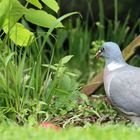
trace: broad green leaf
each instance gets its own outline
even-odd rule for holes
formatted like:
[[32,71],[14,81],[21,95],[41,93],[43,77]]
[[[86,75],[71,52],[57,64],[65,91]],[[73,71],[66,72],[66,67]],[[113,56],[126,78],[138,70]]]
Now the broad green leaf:
[[0,31],[1,29],[3,24],[6,18],[7,12],[9,8],[9,0],[4,1],[6,0],[2,0],[0,3]]
[[[57,20],[55,17],[42,10],[40,10],[28,9],[25,15],[26,20],[28,20],[30,22],[39,26],[50,28],[52,27],[52,26]],[[59,27],[63,27],[62,23],[59,21],[59,22],[56,26],[55,28]]]
[[4,27],[4,32],[7,33],[9,32],[7,31],[9,31],[10,34],[9,35],[10,39],[17,45],[22,46],[27,46],[32,42],[34,37],[33,33],[26,29],[22,24],[18,23],[16,23],[10,30],[10,32],[8,29],[8,25],[6,23]]
[[17,0],[10,0],[10,4],[9,7],[10,7],[7,12],[8,12],[7,17],[8,21],[9,19],[10,27],[11,27],[25,14],[26,10],[26,8],[20,4],[21,3]]
[[41,3],[37,0],[25,0],[27,1],[33,5],[40,9],[42,9],[42,7]]
[[54,0],[42,0],[42,3],[43,1],[46,5],[57,13],[59,9],[58,3]]
[[70,60],[73,56],[74,55],[69,55],[67,56],[66,56],[61,59],[61,63],[64,64],[66,64],[69,60],[70,62]]

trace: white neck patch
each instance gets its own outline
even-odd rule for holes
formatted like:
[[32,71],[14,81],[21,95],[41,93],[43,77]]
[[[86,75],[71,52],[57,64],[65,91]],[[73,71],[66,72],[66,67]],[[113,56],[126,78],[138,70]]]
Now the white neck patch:
[[108,66],[106,66],[109,71],[111,71],[115,70],[124,66],[126,64],[119,63],[112,61],[114,62],[112,62],[108,64],[106,65]]

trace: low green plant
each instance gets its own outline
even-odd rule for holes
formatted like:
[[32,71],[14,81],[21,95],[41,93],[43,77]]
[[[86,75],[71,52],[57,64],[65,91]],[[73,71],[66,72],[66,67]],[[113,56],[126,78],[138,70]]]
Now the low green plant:
[[81,78],[83,79],[88,76],[87,73],[89,73],[89,67],[90,55],[90,50],[92,39],[92,34],[91,30],[87,25],[83,26],[82,27],[81,19],[77,18],[79,19],[76,19],[75,26],[72,24],[72,20],[69,20],[66,24],[65,22],[66,29],[61,29],[57,30],[56,35],[57,36],[59,36],[59,39],[58,37],[54,43],[54,40],[50,38],[47,42],[48,47],[52,50],[53,48],[53,46],[55,46],[55,50],[54,55],[55,56],[53,61],[55,62],[62,57],[63,57],[67,54],[72,55],[74,55],[73,59],[70,62],[68,66],[74,72],[80,77],[82,72],[83,74],[84,72],[84,77]]
[[[22,6],[17,0],[13,0],[11,1],[7,0],[5,4],[4,1],[1,1],[0,6],[3,10],[3,12],[0,18],[2,18],[4,22],[1,22],[1,26],[2,32],[0,62],[1,67],[0,72],[0,78],[1,82],[0,91],[0,99],[1,97],[0,106],[0,113],[2,117],[0,121],[7,120],[12,120],[20,124],[24,124],[30,120],[34,120],[34,123],[41,120],[46,119],[46,117],[40,117],[47,113],[51,104],[52,99],[55,95],[56,89],[60,92],[58,87],[62,81],[58,79],[64,76],[59,73],[64,73],[66,68],[64,63],[67,63],[71,57],[69,59],[66,57],[60,60],[59,64],[57,66],[56,71],[52,73],[50,69],[52,65],[52,59],[49,62],[49,67],[45,68],[42,65],[45,61],[44,57],[45,55],[44,47],[49,37],[54,29],[58,27],[62,27],[61,21],[70,16],[74,14],[79,14],[76,12],[66,14],[57,19],[53,16],[42,10],[27,9],[28,2],[40,9],[42,8],[41,2],[31,0],[27,2],[26,6]],[[44,36],[43,40],[40,45],[36,40],[29,42],[31,38],[30,34],[35,35],[28,30],[29,29],[25,29],[21,23],[18,23],[18,20],[23,17],[24,14],[26,20],[34,24],[45,27],[49,28],[47,32]],[[50,3],[43,1],[48,7],[57,12],[59,8],[55,0]],[[22,46],[26,46],[26,48],[18,47],[16,45]],[[10,15],[6,14],[7,8]],[[51,57],[53,59],[54,56],[52,52]],[[70,99],[67,95],[65,99]],[[40,18],[38,21],[38,13]],[[29,38],[25,41],[25,37]],[[5,31],[6,35],[2,33]],[[3,8],[3,3],[5,5]]]

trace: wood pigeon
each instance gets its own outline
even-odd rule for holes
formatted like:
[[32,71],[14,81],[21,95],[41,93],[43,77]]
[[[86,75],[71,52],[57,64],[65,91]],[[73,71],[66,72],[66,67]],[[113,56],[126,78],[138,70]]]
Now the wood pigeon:
[[124,113],[127,118],[131,120],[134,124],[139,125],[140,125],[140,68],[132,66],[127,64],[123,58],[121,51],[119,47],[116,43],[112,42],[107,42],[103,44],[100,50],[96,53],[96,57],[98,58],[102,55],[105,59],[106,65],[105,63],[104,74],[104,87],[107,95],[113,106],[114,106],[120,111]]

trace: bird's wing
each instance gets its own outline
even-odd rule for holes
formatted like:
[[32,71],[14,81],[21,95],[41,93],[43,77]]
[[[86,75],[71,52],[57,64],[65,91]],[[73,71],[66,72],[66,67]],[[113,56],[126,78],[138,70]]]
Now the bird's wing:
[[140,69],[135,67],[128,66],[128,67],[121,69],[115,71],[117,72],[114,72],[112,80],[110,82],[109,92],[110,98],[112,102],[114,105],[115,106],[125,113],[129,115],[135,114],[136,115],[140,115]]

